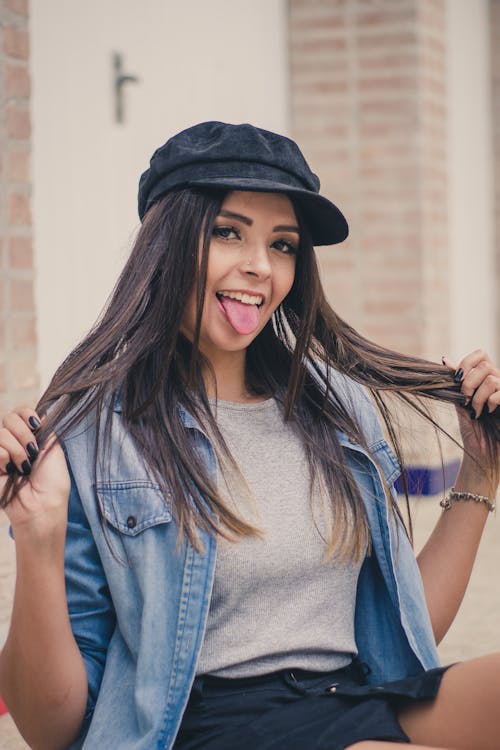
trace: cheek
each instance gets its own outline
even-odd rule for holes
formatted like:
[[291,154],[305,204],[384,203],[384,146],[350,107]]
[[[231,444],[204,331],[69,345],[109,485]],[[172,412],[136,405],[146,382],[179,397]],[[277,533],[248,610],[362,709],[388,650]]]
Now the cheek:
[[293,285],[295,276],[295,258],[290,259],[286,266],[282,271],[279,287],[279,294],[281,298],[281,301],[287,296],[291,289]]

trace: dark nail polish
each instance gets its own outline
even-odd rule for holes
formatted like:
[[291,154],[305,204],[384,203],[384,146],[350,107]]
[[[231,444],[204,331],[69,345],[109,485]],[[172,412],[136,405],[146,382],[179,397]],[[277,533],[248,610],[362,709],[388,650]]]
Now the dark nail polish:
[[16,472],[16,468],[15,464],[11,461],[9,461],[5,468],[5,471],[9,474],[13,474]]
[[22,473],[24,476],[28,476],[31,472],[31,466],[30,461],[26,460],[24,461],[23,461],[21,465]]
[[442,355],[441,360],[443,365],[446,366],[446,355]]
[[460,405],[463,407],[467,407],[468,403],[469,403],[470,397],[469,397],[464,394],[460,394]]
[[27,452],[30,460],[32,463],[37,457],[39,452],[34,443],[30,442],[26,447]]
[[474,407],[470,406],[470,413],[471,419],[475,420],[476,418],[476,413]]
[[459,368],[454,374],[453,378],[456,383],[460,383],[463,379],[464,375],[464,372],[462,368]]
[[28,420],[28,422],[33,430],[35,430],[39,428],[41,424],[41,423],[36,417],[32,416],[30,416]]

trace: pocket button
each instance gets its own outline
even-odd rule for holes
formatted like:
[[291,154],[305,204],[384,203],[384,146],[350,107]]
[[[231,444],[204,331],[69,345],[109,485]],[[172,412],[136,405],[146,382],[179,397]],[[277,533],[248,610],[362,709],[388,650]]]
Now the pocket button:
[[131,529],[135,528],[137,524],[137,520],[136,517],[131,515],[131,516],[128,517],[126,522],[129,529]]

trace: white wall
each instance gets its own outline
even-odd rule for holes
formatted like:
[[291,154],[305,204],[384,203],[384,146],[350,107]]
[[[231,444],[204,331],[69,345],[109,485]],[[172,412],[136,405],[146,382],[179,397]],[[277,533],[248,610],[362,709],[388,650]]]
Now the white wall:
[[[42,385],[46,384],[55,367],[95,320],[129,251],[130,239],[138,225],[136,199],[138,175],[146,168],[153,150],[179,129],[203,120],[249,121],[277,132],[287,132],[288,122],[287,0],[181,0],[31,0],[33,103],[33,139],[34,225],[37,274],[36,294],[38,307],[39,363]],[[125,124],[114,123],[112,60],[113,50],[123,53],[127,73],[139,76],[140,82],[125,87]]]
[[447,354],[457,357],[476,347],[486,348],[495,357],[495,305],[493,182],[493,161],[491,123],[491,80],[489,54],[489,0],[448,0],[449,58],[449,163],[450,185],[449,195],[451,259],[451,318],[452,350]]

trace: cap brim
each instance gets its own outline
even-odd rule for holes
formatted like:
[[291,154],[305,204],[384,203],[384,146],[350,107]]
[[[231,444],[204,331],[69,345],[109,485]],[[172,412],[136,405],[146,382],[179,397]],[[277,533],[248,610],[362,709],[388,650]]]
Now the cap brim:
[[185,186],[211,188],[218,187],[234,190],[281,193],[292,196],[300,206],[301,212],[309,230],[313,244],[317,246],[337,244],[345,240],[349,232],[348,224],[344,216],[337,206],[326,198],[309,190],[293,187],[287,184],[263,179],[239,177],[235,178],[215,177],[208,180],[190,180]]

